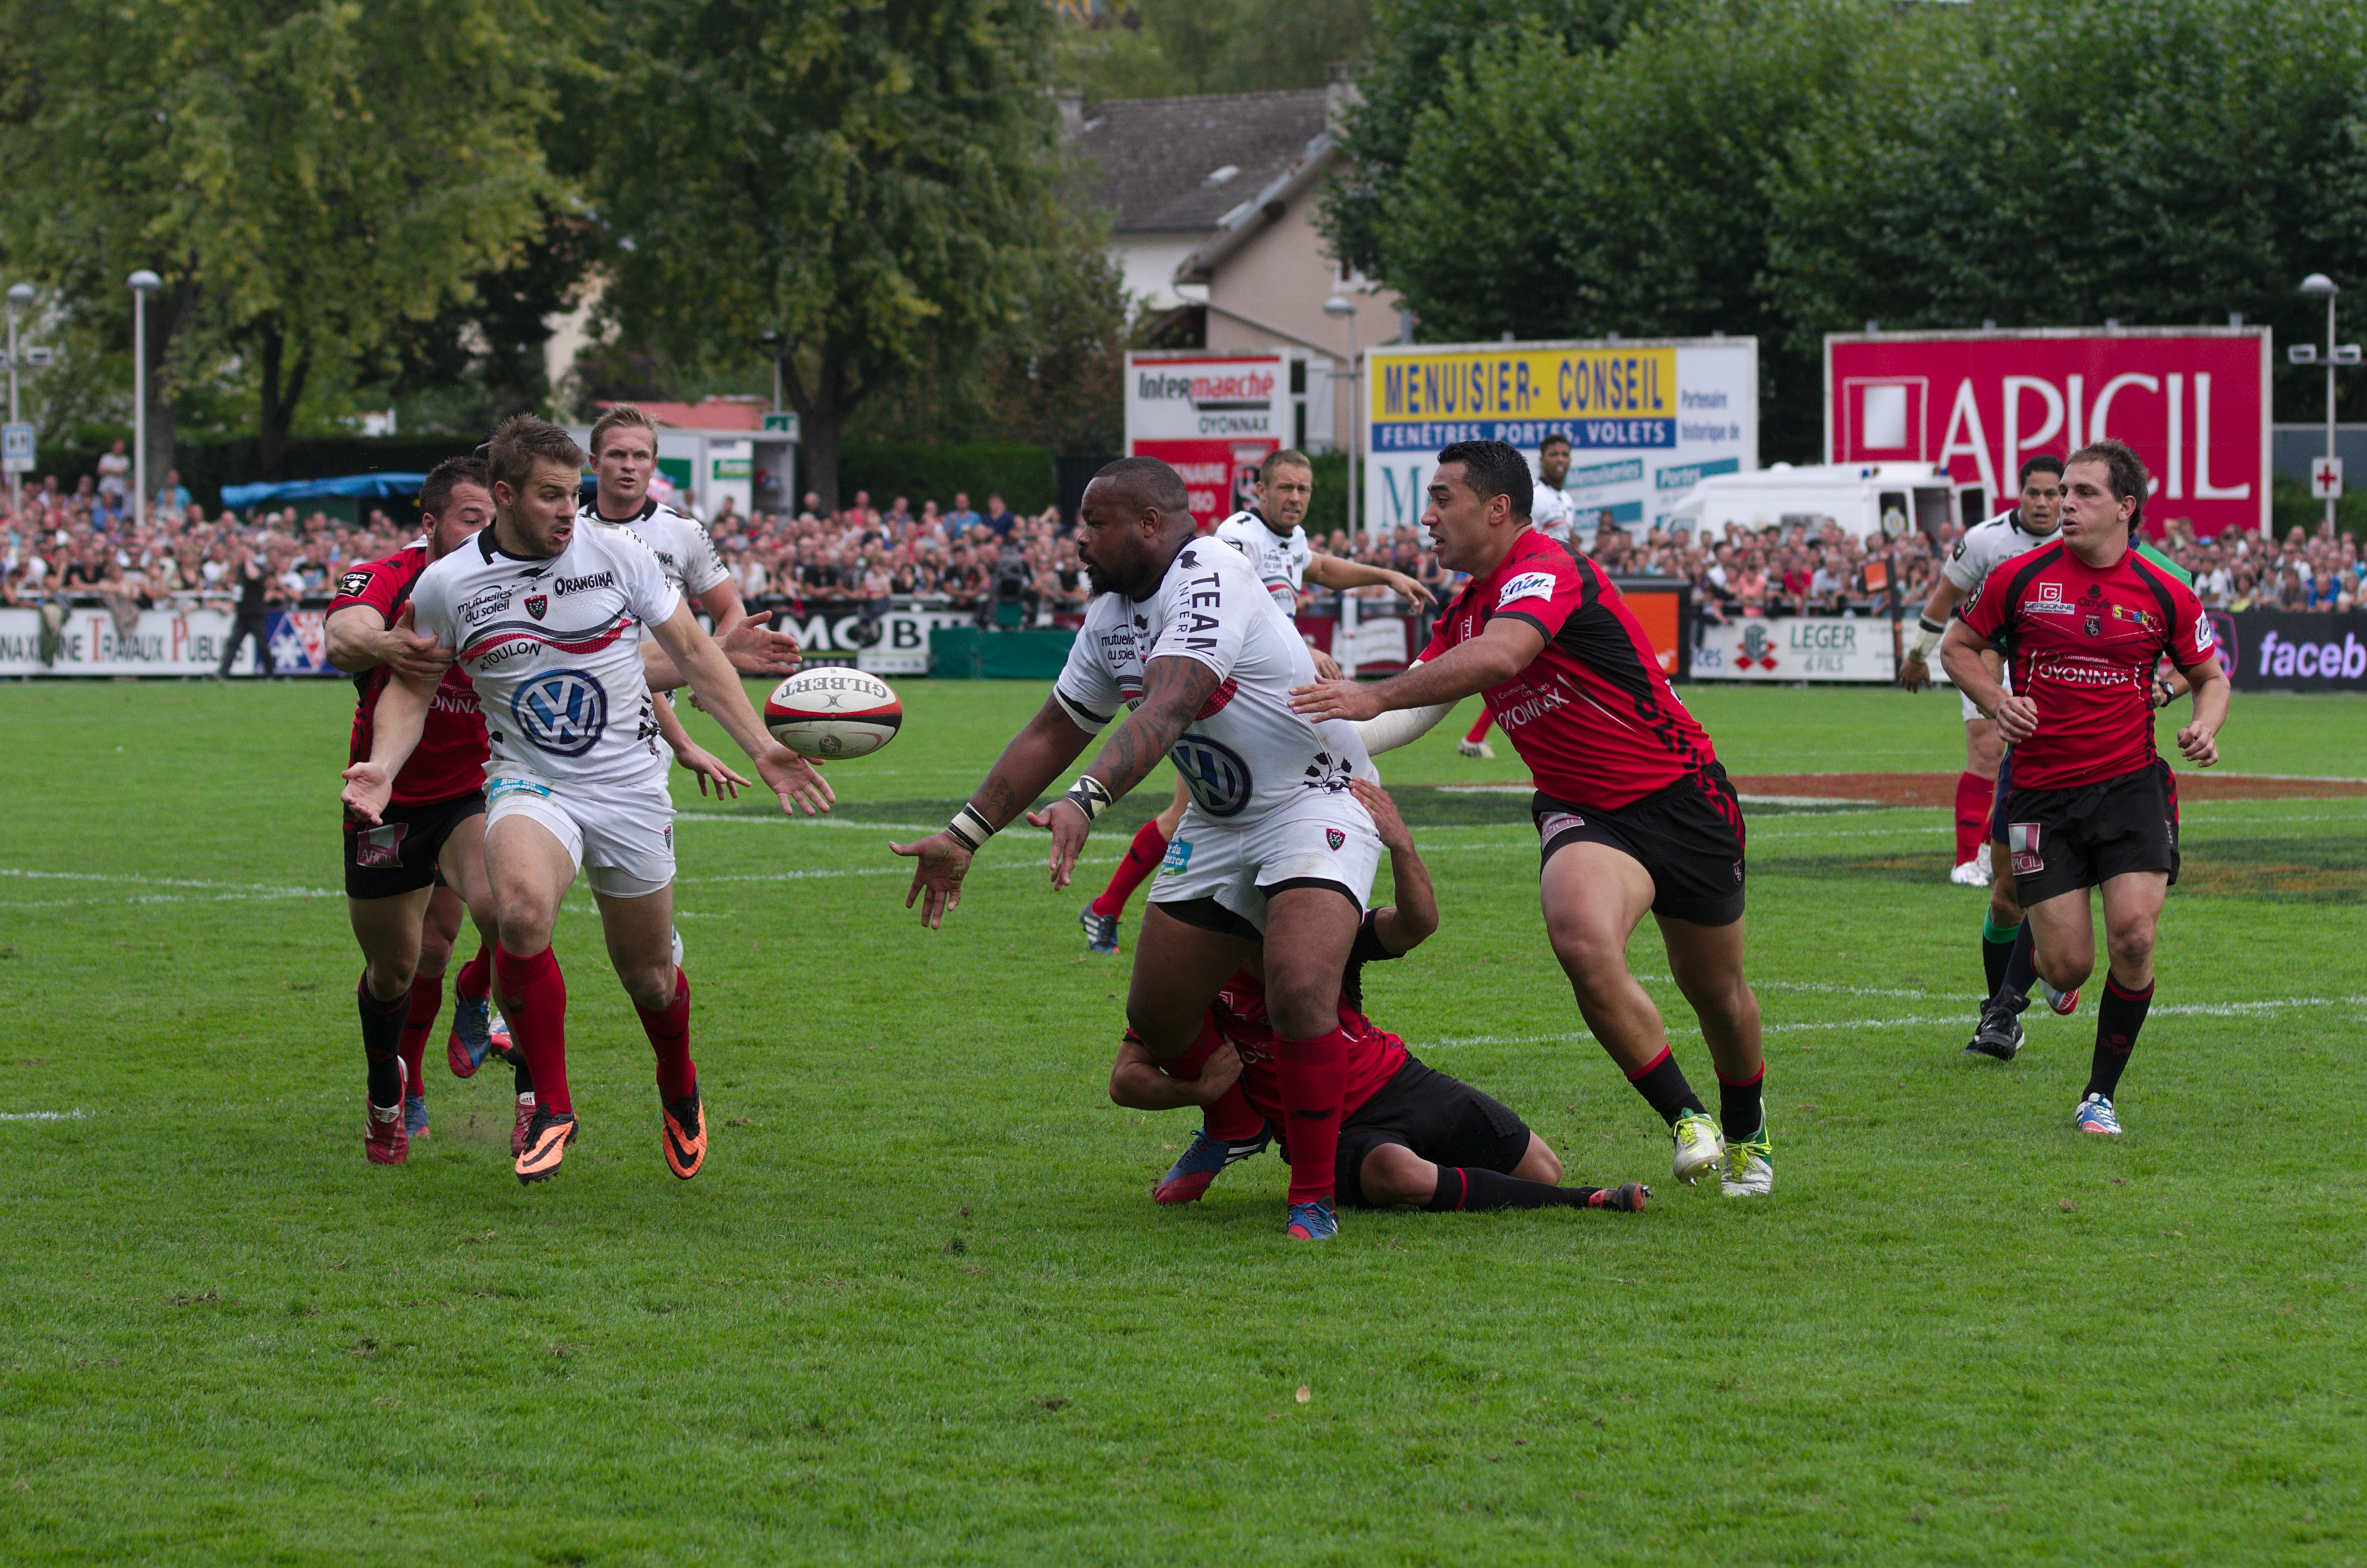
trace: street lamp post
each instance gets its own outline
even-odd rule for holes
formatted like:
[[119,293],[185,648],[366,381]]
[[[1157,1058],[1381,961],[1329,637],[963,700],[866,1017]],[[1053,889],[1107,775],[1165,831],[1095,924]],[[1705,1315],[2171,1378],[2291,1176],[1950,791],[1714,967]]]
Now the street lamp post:
[[135,392],[134,428],[135,503],[132,516],[135,526],[145,526],[150,499],[148,488],[146,431],[147,401],[144,332],[144,307],[148,297],[161,288],[162,280],[155,272],[143,268],[132,273],[127,281],[134,295]]
[[[1357,306],[1343,296],[1335,295],[1327,300],[1322,308],[1327,316],[1344,320],[1348,330],[1350,368],[1344,377],[1349,382],[1352,403],[1348,477],[1348,513],[1352,540],[1365,532],[1365,520],[1359,508],[1360,460],[1358,443],[1363,410],[1357,400],[1361,373],[1356,324]],[[1331,374],[1335,387],[1342,375],[1336,371]]]
[[[2324,298],[2327,307],[2327,337],[2324,358],[2326,372],[2326,455],[2330,474],[2338,455],[2337,441],[2336,369],[2340,366],[2358,366],[2361,361],[2361,348],[2356,345],[2339,345],[2336,340],[2336,300],[2341,290],[2326,274],[2313,273],[2303,281],[2298,291],[2310,298]],[[2317,361],[2319,352],[2314,345],[2296,345],[2288,349],[2289,361],[2298,366]],[[2330,494],[2326,500],[2327,528],[2335,527],[2339,499]]]
[[[21,422],[19,400],[19,351],[17,329],[19,310],[30,304],[36,297],[36,290],[28,283],[19,282],[7,290],[8,358],[8,424],[15,425]],[[21,513],[22,475],[12,471],[8,476],[10,510],[12,517]]]

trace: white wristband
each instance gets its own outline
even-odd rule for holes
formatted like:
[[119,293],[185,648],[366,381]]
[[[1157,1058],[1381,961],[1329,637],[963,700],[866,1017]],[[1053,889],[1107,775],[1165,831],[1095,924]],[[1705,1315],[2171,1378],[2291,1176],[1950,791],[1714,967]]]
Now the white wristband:
[[974,807],[966,804],[948,823],[945,831],[975,855],[987,839],[993,835],[996,830]]
[[1089,775],[1081,775],[1061,798],[1082,811],[1090,825],[1113,802],[1114,797],[1101,781]]

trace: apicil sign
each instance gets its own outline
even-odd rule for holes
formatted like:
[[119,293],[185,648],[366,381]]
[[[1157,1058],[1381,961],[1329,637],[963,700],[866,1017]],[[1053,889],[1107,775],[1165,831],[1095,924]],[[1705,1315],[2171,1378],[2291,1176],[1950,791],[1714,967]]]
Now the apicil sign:
[[1996,511],[2011,503],[2021,462],[2043,452],[2061,458],[2086,443],[2109,436],[2133,447],[2154,479],[2145,515],[2154,532],[2169,518],[2185,517],[2206,537],[2231,528],[2264,529],[2270,516],[2270,335],[2265,327],[1833,334],[1826,337],[1826,447],[1829,461],[1920,460],[1941,464],[1956,481],[1986,485]]

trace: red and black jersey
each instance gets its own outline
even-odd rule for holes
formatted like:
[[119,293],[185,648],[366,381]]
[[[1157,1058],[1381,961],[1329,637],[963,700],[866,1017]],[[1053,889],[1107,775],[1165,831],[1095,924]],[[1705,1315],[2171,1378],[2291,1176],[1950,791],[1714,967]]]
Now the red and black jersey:
[[[489,747],[487,726],[468,673],[457,663],[447,667],[431,700],[419,744],[393,782],[392,802],[407,804],[449,800],[482,789]],[[368,606],[391,626],[430,560],[424,540],[386,558],[343,573],[328,615],[351,606]],[[353,676],[358,694],[349,748],[349,762],[366,761],[372,748],[374,708],[391,674],[382,664]]]
[[2160,656],[2188,673],[2214,654],[2213,627],[2191,589],[2132,549],[2110,568],[2092,568],[2060,540],[1999,563],[1957,613],[1972,631],[1989,642],[2010,643],[2015,693],[2032,699],[2038,710],[2038,731],[2013,746],[2013,783],[2019,789],[2060,790],[2120,777],[2157,760],[2149,686]]
[[1537,789],[1555,799],[1601,811],[1614,810],[1683,778],[1716,760],[1708,735],[1676,696],[1647,634],[1598,565],[1534,530],[1523,530],[1504,561],[1489,574],[1473,579],[1446,609],[1421,659],[1430,661],[1482,632],[1490,619],[1503,614],[1529,621],[1546,638],[1546,647],[1516,676],[1482,693],[1488,710],[1532,770]]
[[[1339,1022],[1351,1045],[1345,1066],[1342,1118],[1343,1122],[1388,1083],[1409,1057],[1402,1040],[1381,1029],[1361,1012],[1363,964],[1398,958],[1378,940],[1373,914],[1367,913],[1345,966],[1338,1008]],[[1281,1126],[1285,1120],[1262,981],[1245,968],[1228,980],[1209,1011],[1209,1019],[1235,1047],[1243,1063],[1240,1085],[1251,1107]]]

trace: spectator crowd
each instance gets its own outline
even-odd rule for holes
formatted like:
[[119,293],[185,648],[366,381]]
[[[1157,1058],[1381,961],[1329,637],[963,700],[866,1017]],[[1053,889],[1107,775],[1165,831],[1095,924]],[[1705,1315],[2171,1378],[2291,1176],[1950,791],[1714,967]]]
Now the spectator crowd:
[[[0,517],[0,605],[62,608],[75,602],[104,604],[127,635],[142,608],[255,608],[257,562],[266,607],[325,604],[343,571],[398,551],[416,531],[375,510],[358,524],[293,507],[209,515],[169,473],[143,524],[131,519],[119,451],[70,491],[47,478]],[[803,611],[809,603],[887,608],[891,604],[974,612],[984,624],[1076,625],[1090,592],[1069,525],[1056,507],[1023,517],[989,494],[980,511],[961,493],[947,506],[895,496],[883,507],[860,491],[841,509],[810,494],[797,512],[740,514],[729,504],[705,520],[719,553],[751,606]],[[1614,575],[1690,582],[1704,629],[1754,617],[1889,614],[1891,583],[1910,614],[1963,531],[1957,524],[1893,540],[1856,537],[1831,519],[1790,517],[1765,528],[1729,526],[1718,539],[1581,522],[1575,541]],[[2347,611],[2367,599],[2367,572],[2357,540],[2322,524],[2314,534],[2295,527],[2281,541],[2234,534],[2199,540],[2183,518],[2169,519],[2161,547],[2191,572],[2208,608]],[[1312,541],[1319,551],[1400,571],[1443,594],[1451,585],[1420,530],[1408,527],[1353,539],[1341,530]],[[1384,612],[1396,601],[1386,587],[1347,590]],[[1337,607],[1337,593],[1314,589],[1306,606],[1319,615]]]

